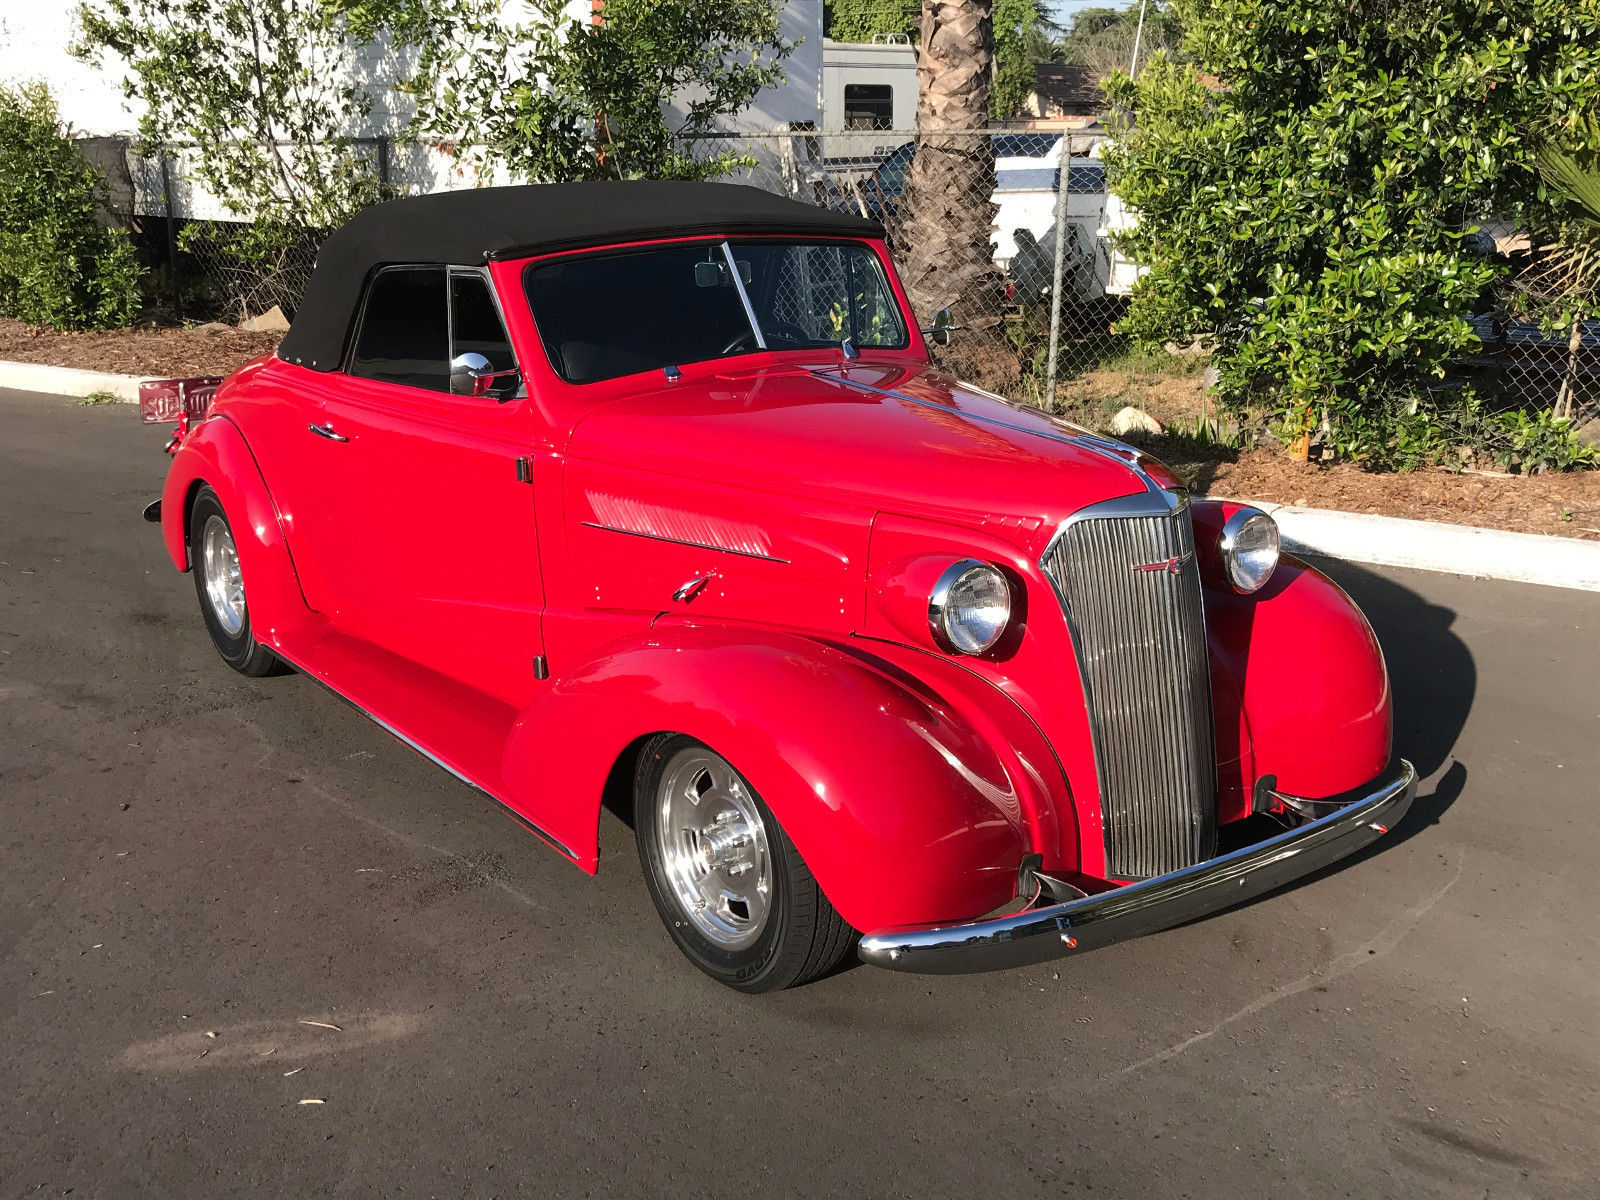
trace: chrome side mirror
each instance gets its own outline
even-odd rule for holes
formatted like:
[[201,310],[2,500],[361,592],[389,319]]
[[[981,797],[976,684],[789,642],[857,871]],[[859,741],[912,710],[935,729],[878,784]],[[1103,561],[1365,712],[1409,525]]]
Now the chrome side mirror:
[[513,377],[518,373],[515,369],[497,371],[487,357],[477,352],[464,352],[451,360],[449,371],[450,390],[453,394],[476,397],[486,395],[498,379]]
[[951,311],[947,306],[938,310],[934,315],[932,326],[920,329],[923,335],[936,345],[943,346],[949,344],[951,331],[956,328],[953,322]]

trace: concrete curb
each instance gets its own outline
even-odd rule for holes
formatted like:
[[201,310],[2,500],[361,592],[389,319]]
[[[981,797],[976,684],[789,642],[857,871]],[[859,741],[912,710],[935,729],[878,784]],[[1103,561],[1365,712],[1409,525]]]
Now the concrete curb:
[[1600,542],[1348,512],[1249,502],[1271,514],[1279,525],[1285,549],[1294,554],[1312,554],[1356,562],[1600,592]]
[[[1292,553],[1320,555],[1352,562],[1398,567],[1590,591],[1600,591],[1600,542],[1338,511],[1298,507],[1243,500],[1272,514],[1280,527],[1285,549]],[[79,396],[98,391],[108,392],[127,402],[137,402],[142,377],[0,360],[0,388]]]
[[0,360],[0,387],[49,394],[85,396],[95,392],[108,392],[127,402],[137,402],[140,383],[152,377],[144,377],[6,360]]

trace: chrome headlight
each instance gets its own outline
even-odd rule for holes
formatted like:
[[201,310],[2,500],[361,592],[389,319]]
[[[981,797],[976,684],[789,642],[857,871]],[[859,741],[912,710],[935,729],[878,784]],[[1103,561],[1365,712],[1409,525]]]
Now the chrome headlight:
[[1005,576],[993,566],[974,559],[963,559],[954,563],[941,574],[934,587],[929,602],[929,623],[936,641],[947,649],[966,655],[982,654],[993,646],[1004,633],[1011,616],[1011,588]]
[[1247,594],[1259,590],[1271,577],[1279,559],[1280,537],[1276,523],[1270,515],[1255,508],[1241,507],[1224,524],[1219,544],[1219,555],[1229,582],[1236,591]]

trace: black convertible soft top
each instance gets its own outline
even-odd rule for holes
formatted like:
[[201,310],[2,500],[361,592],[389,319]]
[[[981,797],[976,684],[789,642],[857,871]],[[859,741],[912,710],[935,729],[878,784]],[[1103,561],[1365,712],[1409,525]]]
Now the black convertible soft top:
[[286,361],[326,372],[339,367],[355,310],[367,278],[376,267],[392,263],[472,264],[575,248],[682,235],[787,234],[806,236],[882,237],[884,230],[878,222],[809,205],[743,185],[670,181],[604,181],[480,188],[402,198],[365,209],[328,237],[321,247],[313,276],[277,355]]

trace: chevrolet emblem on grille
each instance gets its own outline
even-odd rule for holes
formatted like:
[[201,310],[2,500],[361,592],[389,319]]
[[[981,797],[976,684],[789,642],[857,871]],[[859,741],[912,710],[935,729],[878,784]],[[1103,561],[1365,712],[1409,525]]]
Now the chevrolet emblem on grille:
[[1184,566],[1192,556],[1192,551],[1160,561],[1132,565],[1132,570],[1144,572],[1165,572],[1175,575],[1180,574]]

